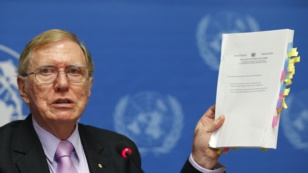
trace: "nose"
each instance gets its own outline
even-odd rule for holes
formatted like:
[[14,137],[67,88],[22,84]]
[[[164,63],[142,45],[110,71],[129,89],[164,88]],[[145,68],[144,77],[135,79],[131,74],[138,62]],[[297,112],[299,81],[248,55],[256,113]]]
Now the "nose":
[[56,91],[64,91],[68,89],[68,86],[69,82],[67,78],[66,73],[63,71],[59,71],[58,74],[56,81],[55,87]]

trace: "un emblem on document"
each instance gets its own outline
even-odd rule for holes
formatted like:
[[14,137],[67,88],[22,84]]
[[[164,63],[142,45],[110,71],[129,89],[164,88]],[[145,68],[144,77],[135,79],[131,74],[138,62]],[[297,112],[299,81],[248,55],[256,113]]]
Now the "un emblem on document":
[[148,153],[160,154],[169,152],[176,144],[181,135],[181,133],[183,126],[183,113],[180,105],[177,100],[173,97],[169,95],[165,96],[159,94],[155,92],[142,92],[132,96],[126,96],[122,97],[116,107],[114,115],[115,130],[120,133],[124,134],[129,137],[136,142],[141,153],[144,155]]
[[15,64],[19,63],[18,62],[19,54],[17,53],[13,50],[5,46],[0,44],[0,113],[1,111],[0,118],[0,126],[1,126],[13,120],[21,119],[25,118],[24,117],[22,113],[22,108],[23,102],[19,95],[16,78],[16,68]]
[[308,101],[308,90],[306,90],[294,95],[289,95],[286,99],[287,104],[289,108],[284,110],[283,110],[280,123],[281,123],[283,130],[284,133],[287,138],[292,145],[297,149],[308,151],[308,107],[307,109]]
[[218,70],[220,61],[220,54],[222,39],[222,34],[225,33],[250,32],[259,30],[258,24],[254,18],[248,15],[227,11],[229,12],[222,12],[215,14],[210,14],[203,17],[200,21],[197,28],[196,35],[197,46],[199,50],[200,55],[206,64],[210,66],[214,70]]

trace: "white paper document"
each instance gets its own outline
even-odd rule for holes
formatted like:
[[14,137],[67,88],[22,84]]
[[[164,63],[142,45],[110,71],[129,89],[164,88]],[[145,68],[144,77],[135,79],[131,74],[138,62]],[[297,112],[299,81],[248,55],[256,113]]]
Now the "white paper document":
[[288,58],[288,50],[293,40],[294,31],[287,29],[270,31],[243,33],[227,34],[223,34],[222,41],[221,59],[218,79],[216,101],[216,109],[215,113],[217,118],[221,115],[225,115],[225,121],[222,127],[212,134],[209,145],[214,148],[244,147],[261,148],[276,148],[278,135],[279,119],[278,120],[278,125],[273,126],[273,120],[277,113],[277,102],[281,96],[282,82],[282,72],[286,69],[285,65]]

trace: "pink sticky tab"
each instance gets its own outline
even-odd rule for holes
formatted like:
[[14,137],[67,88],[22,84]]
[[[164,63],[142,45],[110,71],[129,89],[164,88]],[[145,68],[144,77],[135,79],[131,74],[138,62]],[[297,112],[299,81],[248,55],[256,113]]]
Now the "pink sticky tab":
[[284,69],[281,74],[281,78],[280,81],[283,81],[285,78],[286,71]]
[[272,125],[273,127],[277,126],[279,117],[277,116],[279,115],[275,115],[273,118]]
[[282,107],[283,99],[284,98],[279,98],[277,104],[276,109],[278,109]]
[[227,153],[228,152],[230,148],[225,148],[224,147],[223,152]]

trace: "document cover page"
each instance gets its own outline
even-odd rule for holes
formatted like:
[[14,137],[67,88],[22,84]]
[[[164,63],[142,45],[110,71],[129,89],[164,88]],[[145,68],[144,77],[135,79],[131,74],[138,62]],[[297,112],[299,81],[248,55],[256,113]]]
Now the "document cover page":
[[225,121],[223,125],[220,129],[213,133],[210,142],[210,146],[215,148],[238,147],[245,147],[276,148],[278,133],[280,108],[284,103],[284,98],[289,90],[286,86],[289,84],[294,72],[294,61],[296,61],[297,51],[292,46],[294,31],[287,29],[282,30],[277,30],[258,32],[227,34],[223,34],[222,41],[221,59],[218,79],[216,101],[216,109],[215,113],[217,118],[221,115],[225,115]]

